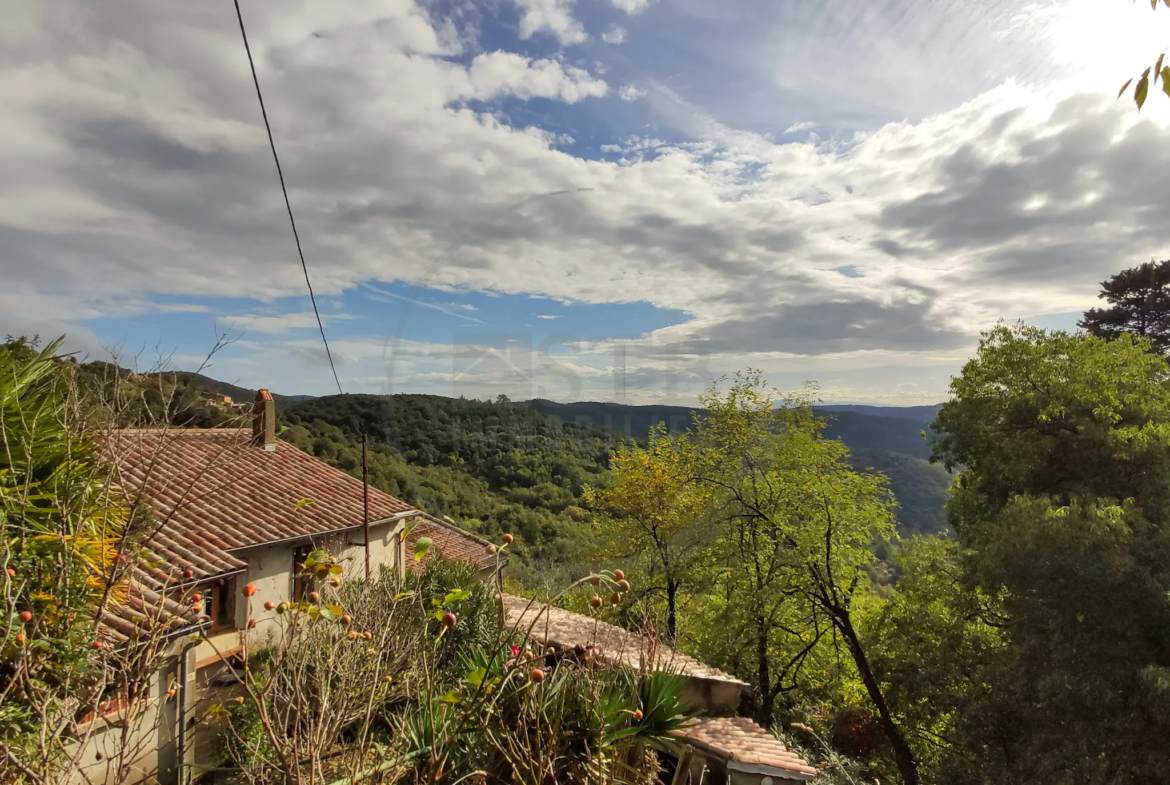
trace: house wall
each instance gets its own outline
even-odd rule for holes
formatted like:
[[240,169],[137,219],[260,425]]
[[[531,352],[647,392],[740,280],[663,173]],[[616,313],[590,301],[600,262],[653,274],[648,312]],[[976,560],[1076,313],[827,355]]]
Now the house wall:
[[[291,599],[294,579],[293,561],[296,548],[305,541],[256,546],[236,553],[248,564],[247,570],[235,578],[235,629],[212,636],[186,651],[189,668],[186,718],[197,718],[210,704],[236,696],[239,687],[211,684],[225,667],[219,656],[229,657],[241,647],[240,631],[246,629],[249,617],[258,623],[248,636],[249,646],[262,646],[278,628],[275,612],[263,610],[266,601],[277,603]],[[139,707],[132,724],[134,729],[126,746],[134,760],[128,783],[157,782],[167,785],[178,781],[178,698],[167,699],[166,692],[177,683],[182,642],[176,642],[175,657],[157,676],[148,702]],[[84,775],[77,780],[97,784],[115,781],[118,749],[123,743],[120,729],[98,718],[83,752]],[[404,568],[400,538],[404,522],[371,525],[370,559],[372,570],[388,565],[402,574]],[[363,537],[362,529],[352,529],[343,535],[319,540],[313,544],[339,557],[344,569],[343,577],[360,578],[365,572],[365,549],[359,543]],[[216,763],[210,740],[215,734],[201,724],[189,723],[186,757],[195,774]],[[253,598],[243,597],[242,588],[250,582],[258,588]]]
[[803,778],[790,778],[776,772],[756,772],[728,769],[728,785],[797,785],[797,783],[808,782]]
[[[250,646],[262,646],[279,628],[275,611],[268,611],[263,608],[267,601],[278,603],[292,600],[294,577],[294,552],[308,541],[295,541],[276,544],[258,546],[234,552],[249,565],[244,573],[236,577],[235,606],[235,629],[211,636],[196,649],[196,661],[206,663],[218,654],[236,653],[241,645],[239,631],[246,629],[249,617],[257,622],[248,639]],[[360,542],[364,536],[361,529],[353,529],[342,534],[314,541],[314,545],[337,556],[344,569],[343,578],[356,578],[364,575],[365,551]],[[384,565],[403,571],[399,534],[404,526],[403,521],[371,525],[370,555],[372,571]],[[243,597],[242,588],[250,583],[256,587],[257,593],[251,598]]]
[[[258,546],[234,553],[248,564],[246,571],[235,579],[235,629],[211,636],[196,647],[194,657],[197,667],[192,715],[199,716],[215,703],[226,703],[242,692],[237,683],[215,684],[217,676],[225,676],[221,681],[230,682],[227,666],[220,657],[230,657],[239,652],[242,644],[240,631],[246,630],[249,618],[256,619],[257,625],[248,635],[248,647],[260,648],[278,634],[280,628],[276,612],[263,609],[266,602],[291,601],[293,594],[295,551],[308,541],[295,541]],[[342,579],[363,577],[365,569],[365,549],[360,543],[364,535],[361,529],[352,529],[340,535],[314,541],[313,545],[337,556],[344,570]],[[370,559],[373,572],[385,564],[402,574],[400,535],[404,522],[371,525]],[[197,772],[218,765],[213,743],[220,730],[213,726],[201,725],[193,730],[190,750]],[[257,588],[256,594],[249,599],[242,594],[243,587],[250,582]]]
[[709,716],[735,716],[740,703],[742,686],[734,682],[688,677],[679,700],[688,711],[701,712]]
[[[92,721],[79,761],[81,771],[72,781],[85,784],[155,782],[168,785],[178,782],[177,737],[178,696],[168,699],[166,692],[178,684],[179,658],[183,653],[183,642],[175,642],[173,656],[157,673],[151,685],[150,698],[137,706],[134,711],[125,711]],[[129,762],[129,776],[124,779],[118,778],[118,767]],[[123,720],[129,728],[127,733],[119,726]]]

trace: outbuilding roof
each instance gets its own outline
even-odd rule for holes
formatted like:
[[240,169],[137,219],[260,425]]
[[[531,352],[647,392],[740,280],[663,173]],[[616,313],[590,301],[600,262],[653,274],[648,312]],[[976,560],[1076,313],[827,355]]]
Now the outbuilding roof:
[[591,648],[600,659],[624,664],[634,668],[648,667],[653,670],[674,672],[692,678],[726,682],[747,686],[745,682],[735,677],[648,637],[584,615],[511,595],[504,595],[504,604],[509,626],[516,626],[519,631],[526,631],[531,627],[531,636],[543,644],[562,649]]
[[703,717],[692,721],[672,735],[706,753],[724,761],[730,769],[750,770],[759,773],[772,773],[776,776],[794,780],[807,780],[817,776],[817,771],[799,756],[788,750],[781,740],[747,717]]
[[[420,521],[408,533],[405,542],[406,561],[407,569],[421,574],[427,560],[433,558],[436,552],[449,561],[469,562],[478,570],[493,568],[498,562],[502,567],[508,560],[506,555],[498,555],[488,550],[489,541],[430,515],[422,514]],[[413,556],[417,542],[424,537],[430,538],[433,546],[420,561],[415,561]]]

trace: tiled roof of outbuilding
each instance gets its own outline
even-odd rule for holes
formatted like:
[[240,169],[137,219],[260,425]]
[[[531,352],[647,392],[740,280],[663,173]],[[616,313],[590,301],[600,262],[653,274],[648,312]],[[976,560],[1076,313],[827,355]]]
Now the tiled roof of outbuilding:
[[516,596],[504,595],[504,603],[508,624],[515,625],[523,631],[532,625],[532,636],[544,644],[563,649],[592,646],[600,658],[638,668],[652,653],[654,670],[676,672],[691,678],[729,682],[746,686],[744,682],[733,676],[662,644],[652,645],[647,637],[575,612],[557,608]]
[[[252,445],[250,429],[174,429],[129,430],[119,431],[107,448],[131,500],[141,499],[152,507],[160,527],[146,546],[159,558],[138,571],[138,580],[155,589],[169,581],[185,583],[244,569],[245,563],[230,551],[251,546],[335,532],[363,524],[363,482],[279,440],[275,451],[265,451]],[[419,513],[413,507],[375,488],[369,488],[370,522]],[[191,579],[182,575],[188,568],[194,573]]]
[[692,721],[680,730],[673,732],[674,736],[687,742],[699,749],[729,762],[775,769],[790,775],[790,779],[807,780],[816,776],[818,771],[789,749],[771,733],[750,719],[742,717],[704,717]]
[[[422,571],[426,561],[436,551],[448,560],[470,562],[479,570],[493,568],[497,561],[497,555],[489,552],[487,548],[489,541],[429,515],[424,514],[419,522],[407,535],[405,549],[407,569],[417,573]],[[429,537],[432,541],[432,550],[427,553],[420,562],[413,559],[416,542],[423,537]],[[507,562],[507,556],[503,555],[499,557],[501,566]]]

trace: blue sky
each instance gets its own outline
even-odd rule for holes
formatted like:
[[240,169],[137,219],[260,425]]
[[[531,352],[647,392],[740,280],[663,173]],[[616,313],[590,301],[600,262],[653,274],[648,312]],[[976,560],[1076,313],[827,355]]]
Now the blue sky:
[[[688,403],[718,377],[751,366],[785,389],[816,380],[825,400],[909,404],[936,403],[983,331],[1001,319],[1071,329],[1104,278],[1123,267],[1169,255],[1170,230],[1159,207],[1170,168],[1169,102],[1151,103],[1140,115],[1114,98],[1120,83],[1149,64],[1170,38],[1170,13],[1130,3],[924,0],[875,1],[673,0],[243,0],[242,4],[321,312],[345,390]],[[292,240],[231,9],[195,4],[163,9],[145,0],[67,1],[64,14],[33,0],[13,0],[0,49],[0,331],[68,336],[69,347],[95,358],[116,351],[127,364],[196,368],[223,331],[232,339],[212,360],[211,376],[280,392],[326,394],[333,387]]]

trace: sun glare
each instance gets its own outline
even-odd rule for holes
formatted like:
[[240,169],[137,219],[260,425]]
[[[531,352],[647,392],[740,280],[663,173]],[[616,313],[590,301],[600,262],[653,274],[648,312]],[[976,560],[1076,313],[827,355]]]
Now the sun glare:
[[1054,11],[1049,32],[1052,38],[1054,63],[1058,67],[1057,78],[1065,77],[1073,80],[1078,88],[1116,92],[1126,80],[1139,74],[1170,46],[1170,9],[1161,6],[1153,11],[1145,1],[1127,2],[1120,0],[1078,0]]

